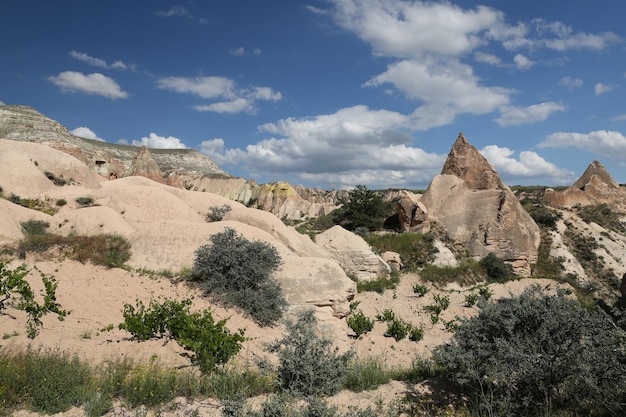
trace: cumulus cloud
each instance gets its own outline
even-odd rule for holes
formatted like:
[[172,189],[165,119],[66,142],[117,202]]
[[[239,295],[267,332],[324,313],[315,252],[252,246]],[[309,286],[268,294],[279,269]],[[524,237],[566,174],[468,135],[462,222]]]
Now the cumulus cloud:
[[535,152],[529,151],[523,151],[519,153],[519,159],[513,158],[515,151],[505,147],[500,147],[496,145],[489,145],[479,151],[493,166],[505,182],[521,180],[544,178],[548,178],[559,183],[570,184],[575,178],[575,173],[558,167],[554,164],[547,161]]
[[212,103],[192,106],[195,110],[220,113],[247,113],[252,114],[256,112],[256,102],[261,101],[278,101],[282,99],[282,94],[268,87],[256,87],[248,89],[244,88],[237,88],[234,81],[226,77],[206,76],[193,78],[179,77],[168,77],[160,79],[156,82],[159,88],[180,93],[189,93],[205,99],[226,99]]
[[370,109],[365,106],[356,106],[342,109],[335,113],[307,118],[289,118],[259,126],[259,131],[271,136],[243,149],[225,149],[223,139],[215,139],[203,142],[201,150],[219,163],[243,166],[253,175],[276,180],[288,177],[329,188],[348,188],[361,183],[379,187],[426,185],[440,170],[446,155],[433,154],[411,146],[413,139],[409,132],[400,127],[407,121],[407,116],[391,111]]
[[604,83],[597,83],[594,87],[594,93],[595,95],[599,95],[612,91],[615,87],[615,86],[603,84]]
[[495,66],[500,66],[502,65],[501,60],[498,56],[480,51],[477,51],[474,55],[474,59],[478,62],[484,63]]
[[568,76],[563,78],[559,81],[559,85],[567,88],[570,90],[581,87],[583,83],[583,80],[577,78],[573,78]]
[[244,47],[239,47],[229,51],[230,54],[234,56],[243,56],[252,54],[253,55],[257,55],[257,56],[262,54],[262,50],[260,48],[256,48],[251,51],[246,50]]
[[100,95],[111,99],[128,98],[128,93],[122,90],[115,80],[100,73],[85,74],[78,72],[70,71],[60,72],[57,76],[51,76],[47,79],[59,87],[64,92],[80,92],[88,94]]
[[[139,140],[133,140],[129,143],[135,146],[145,146],[149,148],[164,149],[186,149],[187,147],[180,139],[172,136],[165,137],[157,135],[156,133],[150,133],[148,137],[143,137]],[[128,141],[124,139],[120,139],[119,143],[128,143]]]
[[600,155],[608,159],[622,163],[626,158],[626,137],[622,133],[615,131],[599,130],[588,133],[558,132],[547,136],[545,140],[537,146],[541,148],[574,148],[581,149],[590,153]]
[[156,12],[157,15],[165,17],[171,17],[175,16],[182,17],[193,17],[186,7],[178,5],[176,6],[172,6],[170,9]]
[[97,134],[90,129],[86,127],[77,127],[69,132],[75,136],[83,138],[96,140],[101,141],[106,141],[103,139],[98,137]]
[[546,120],[552,113],[565,110],[565,108],[562,104],[553,102],[545,102],[525,107],[504,107],[500,109],[501,117],[497,118],[496,121],[500,126],[508,126],[532,123]]
[[514,58],[514,63],[517,69],[522,70],[527,70],[531,68],[535,63],[522,54],[516,54]]
[[112,64],[108,64],[105,60],[99,58],[93,57],[85,53],[76,51],[70,51],[69,55],[78,60],[86,63],[93,66],[109,69],[127,70],[130,67],[124,63],[120,60],[115,60]]

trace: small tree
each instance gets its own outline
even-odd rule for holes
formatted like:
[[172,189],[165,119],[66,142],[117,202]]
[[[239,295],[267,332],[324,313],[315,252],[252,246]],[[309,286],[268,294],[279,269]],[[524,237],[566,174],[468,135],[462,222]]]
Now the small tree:
[[4,263],[0,263],[0,314],[6,314],[5,309],[10,306],[27,313],[27,336],[32,339],[38,334],[39,329],[42,325],[41,318],[46,314],[51,312],[56,314],[60,317],[66,316],[69,312],[62,310],[56,299],[56,291],[58,284],[53,276],[47,275],[40,271],[40,275],[44,288],[45,294],[43,299],[43,303],[38,302],[30,285],[24,278],[31,272],[23,265],[11,270]]
[[141,301],[137,301],[136,307],[126,303],[123,312],[124,321],[118,327],[131,333],[136,338],[141,341],[153,339],[174,339],[185,349],[194,353],[191,358],[193,363],[197,364],[202,372],[209,372],[214,370],[217,365],[225,363],[241,349],[241,345],[244,340],[244,332],[241,328],[237,333],[231,333],[225,326],[227,320],[214,321],[210,310],[205,310],[201,312],[190,312],[191,299],[186,299],[181,301],[167,300],[160,304],[152,300],[147,308]]
[[348,374],[348,363],[354,353],[350,351],[340,355],[337,348],[332,349],[332,340],[318,336],[316,332],[317,320],[312,309],[298,313],[296,322],[286,321],[287,334],[281,339],[267,346],[269,350],[278,353],[279,362],[278,371],[279,383],[283,389],[292,393],[307,396],[331,395],[337,392],[342,386]]
[[616,327],[605,313],[597,309],[590,312],[561,291],[555,296],[542,294],[539,286],[534,286],[519,296],[500,303],[486,301],[478,315],[462,322],[450,342],[437,348],[434,353],[435,361],[446,369],[448,375],[477,405],[485,414],[506,416],[541,415],[555,411],[570,411],[577,415],[623,415],[626,396],[626,337],[624,332]]
[[365,228],[371,230],[378,230],[382,229],[386,218],[390,216],[392,209],[391,203],[383,201],[380,195],[363,185],[357,185],[356,188],[350,191],[347,198],[340,200],[341,207],[332,212],[333,218],[335,223],[349,230],[353,231],[358,228]]
[[191,280],[200,281],[207,292],[216,296],[224,303],[240,307],[256,320],[260,325],[271,325],[281,318],[287,304],[279,284],[271,275],[280,267],[281,259],[275,247],[265,242],[257,241],[251,241],[240,235],[232,228],[226,228],[223,232],[215,234],[210,237],[211,244],[202,246],[195,251],[195,260],[191,273]]
[[505,282],[515,277],[512,267],[503,260],[499,258],[492,252],[489,253],[479,261],[480,266],[484,269],[490,282]]

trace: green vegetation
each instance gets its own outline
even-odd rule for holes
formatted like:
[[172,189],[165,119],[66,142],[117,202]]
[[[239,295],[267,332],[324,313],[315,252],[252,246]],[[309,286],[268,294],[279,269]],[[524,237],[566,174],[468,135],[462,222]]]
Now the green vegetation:
[[364,315],[364,313],[360,310],[357,311],[356,308],[360,302],[353,302],[350,306],[350,311],[346,319],[347,324],[355,333],[357,339],[363,334],[369,332],[373,329],[374,325],[374,321]]
[[[68,184],[68,180],[64,179],[62,175],[57,177],[57,176],[52,173],[48,171],[47,170],[44,174],[49,180],[53,182],[54,185],[59,186],[63,186]],[[71,184],[73,181],[70,180],[69,183]]]
[[357,280],[357,292],[376,292],[380,294],[384,293],[385,290],[390,289],[395,289],[400,281],[400,275],[397,273],[392,273],[389,278],[383,278],[383,277],[372,280],[366,281]]
[[423,267],[432,262],[433,256],[439,251],[434,245],[434,236],[430,234],[406,233],[388,233],[384,234],[368,234],[365,238],[368,243],[376,252],[381,253],[388,251],[397,252],[400,256],[402,260],[404,270],[411,271],[415,271],[419,268]]
[[268,351],[278,353],[279,364],[277,370],[278,383],[281,389],[294,395],[310,396],[331,395],[337,392],[343,387],[348,374],[348,364],[354,355],[350,351],[340,355],[337,348],[333,348],[331,339],[321,337],[316,333],[317,321],[313,310],[307,310],[297,314],[297,321],[286,321],[287,333],[284,337],[268,345]]
[[72,234],[67,236],[52,234],[47,231],[49,223],[35,220],[29,220],[21,223],[25,236],[23,240],[19,242],[19,250],[26,252],[43,252],[57,246],[61,251],[62,255],[71,259],[84,263],[89,262],[107,267],[123,267],[125,263],[131,257],[130,244],[124,237],[119,235],[105,234],[89,236]]
[[625,334],[601,310],[585,308],[562,292],[554,296],[544,294],[537,285],[518,297],[514,297],[503,303],[486,302],[477,316],[462,321],[451,342],[437,348],[433,354],[437,365],[443,367],[448,379],[457,385],[463,396],[467,396],[476,409],[476,415],[518,416],[571,415],[623,415],[626,396],[626,354],[624,348]]
[[206,215],[207,222],[212,222],[221,221],[225,215],[231,211],[232,207],[227,204],[220,206],[213,206],[209,207],[209,211]]
[[192,363],[197,364],[202,372],[212,372],[217,365],[224,364],[241,349],[241,345],[244,340],[244,332],[241,328],[238,333],[232,333],[225,327],[227,320],[222,320],[215,322],[210,311],[190,312],[191,298],[180,301],[166,300],[160,304],[152,300],[147,309],[140,300],[136,306],[125,304],[123,312],[124,322],[120,324],[119,328],[128,331],[136,338],[141,341],[152,339],[163,339],[174,340],[180,344],[184,349],[194,353],[191,357]]
[[1,197],[13,203],[21,206],[27,208],[43,212],[50,215],[54,215],[57,211],[56,207],[52,207],[47,201],[43,201],[38,199],[25,199],[18,196],[11,192],[9,196],[4,196],[0,188],[0,197]]
[[400,318],[396,317],[394,312],[390,309],[385,309],[382,313],[377,315],[375,319],[387,323],[387,328],[384,334],[387,337],[392,337],[397,341],[403,340],[408,336],[411,341],[420,341],[423,337],[423,328],[417,328],[411,324]]
[[92,206],[94,202],[93,198],[91,197],[79,197],[75,199],[76,203],[84,207]]
[[587,223],[594,222],[604,228],[621,234],[626,234],[626,227],[620,219],[625,213],[615,212],[606,204],[600,204],[598,205],[589,205],[577,208],[577,214]]
[[35,293],[30,285],[25,279],[28,275],[30,271],[23,265],[19,266],[14,269],[9,269],[4,263],[0,263],[0,314],[5,314],[6,307],[12,307],[25,312],[27,315],[27,336],[32,339],[37,335],[39,329],[42,325],[41,318],[48,313],[56,313],[60,319],[69,313],[62,309],[60,305],[56,300],[56,291],[58,284],[53,276],[47,275],[40,271],[40,276],[44,289],[43,302],[36,301]]
[[471,260],[467,260],[456,266],[442,266],[426,265],[420,272],[420,277],[425,280],[439,285],[444,286],[452,282],[456,282],[462,285],[470,285],[486,280],[486,274],[478,262]]
[[393,209],[391,203],[383,201],[379,194],[363,185],[358,185],[348,193],[348,197],[339,201],[341,206],[332,212],[333,219],[334,223],[340,225],[350,231],[354,231],[358,228],[363,228],[369,231],[382,230],[384,222],[392,213]]
[[247,313],[262,326],[272,325],[280,319],[287,304],[279,284],[272,276],[281,263],[281,259],[275,247],[267,243],[259,241],[251,241],[240,235],[232,228],[226,228],[223,232],[215,234],[210,237],[211,244],[199,247],[195,253],[195,259],[191,274],[191,279],[200,282],[206,292],[214,296],[227,305],[237,306]]
[[413,293],[417,294],[418,297],[422,297],[426,295],[429,291],[428,287],[422,284],[415,284],[412,289],[413,289]]
[[498,258],[494,253],[491,252],[479,261],[479,265],[485,270],[489,282],[497,282],[502,283],[510,280],[516,278],[512,268],[510,265],[505,263],[502,259]]

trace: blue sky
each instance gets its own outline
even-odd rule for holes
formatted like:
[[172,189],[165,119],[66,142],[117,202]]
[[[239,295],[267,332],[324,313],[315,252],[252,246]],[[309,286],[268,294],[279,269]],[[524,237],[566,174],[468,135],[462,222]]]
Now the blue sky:
[[29,105],[83,137],[160,148],[189,147],[205,153],[229,173],[263,182],[281,181],[321,188],[349,188],[361,183],[371,188],[424,188],[440,170],[459,131],[485,155],[508,185],[571,185],[594,159],[602,162],[617,181],[626,184],[626,4],[623,0],[517,1],[473,1],[335,0],[91,1],[0,0],[0,103]]

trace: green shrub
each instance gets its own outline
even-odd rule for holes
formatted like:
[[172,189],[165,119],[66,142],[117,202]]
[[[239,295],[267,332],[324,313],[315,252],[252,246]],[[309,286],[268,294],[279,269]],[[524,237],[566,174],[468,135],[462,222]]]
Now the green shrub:
[[397,341],[399,341],[407,337],[407,336],[412,329],[412,325],[403,320],[395,317],[392,321],[387,321],[387,329],[384,334],[384,336],[389,337],[393,337]]
[[257,241],[251,241],[240,235],[232,228],[226,228],[223,232],[215,234],[210,237],[211,244],[202,246],[196,250],[194,263],[191,273],[191,280],[200,281],[205,291],[215,296],[227,305],[234,305],[245,311],[262,326],[271,325],[280,319],[287,304],[279,284],[271,275],[280,267],[281,259],[275,247],[265,242]]
[[26,279],[30,271],[24,265],[16,267],[15,269],[9,269],[5,264],[0,262],[0,314],[4,314],[6,307],[12,307],[27,313],[27,336],[32,339],[37,335],[39,329],[42,325],[41,318],[48,313],[56,313],[60,318],[65,316],[69,313],[61,308],[60,304],[56,300],[56,291],[58,284],[53,276],[47,275],[40,271],[40,278],[43,284],[45,293],[42,302],[35,300],[35,293]]
[[61,198],[56,200],[56,205],[60,207],[64,206],[68,203],[67,202],[65,199]]
[[535,207],[533,206],[529,213],[533,219],[538,225],[543,226],[551,230],[555,230],[558,221],[562,216],[554,210],[544,206]]
[[167,300],[160,304],[153,300],[147,309],[140,300],[136,306],[125,304],[123,312],[124,322],[117,326],[121,329],[129,331],[137,340],[145,340],[162,338],[175,340],[186,350],[193,352],[191,359],[193,363],[199,365],[201,372],[212,372],[217,365],[225,363],[241,349],[241,343],[245,340],[243,336],[244,332],[241,328],[237,333],[232,333],[225,327],[226,320],[215,322],[209,309],[207,311],[190,313],[191,298],[180,301]]
[[470,293],[465,296],[465,306],[467,307],[471,307],[475,305],[478,300],[479,295],[475,293]]
[[391,378],[391,373],[386,371],[384,368],[382,359],[368,358],[366,359],[355,359],[350,362],[348,374],[344,387],[354,392],[359,392],[374,389],[381,385],[388,383]]
[[469,285],[478,283],[487,279],[485,271],[476,261],[468,260],[457,266],[441,266],[427,265],[419,271],[421,279],[440,285],[446,285],[455,282],[461,285]]
[[28,220],[20,223],[24,234],[29,236],[36,235],[42,235],[48,233],[47,229],[50,225],[50,223],[45,221],[39,220]]
[[413,287],[413,292],[419,296],[417,297],[422,297],[426,295],[429,291],[428,287],[422,284],[415,284]]
[[437,293],[434,297],[434,304],[424,306],[424,310],[429,311],[439,317],[440,313],[448,308],[450,304],[449,296],[442,296]]
[[93,198],[91,197],[79,197],[74,200],[81,206],[92,206],[94,202]]
[[354,331],[357,338],[359,338],[363,334],[369,332],[373,329],[374,325],[374,321],[371,319],[365,316],[363,312],[360,309],[359,311],[352,313],[348,316],[346,320],[349,327]]
[[381,313],[377,315],[376,314],[376,319],[383,322],[389,322],[395,320],[395,313],[390,309],[386,309]]
[[400,256],[402,260],[404,270],[414,271],[432,262],[434,256],[439,250],[434,246],[434,235],[430,234],[408,233],[387,233],[385,234],[370,234],[365,238],[368,243],[376,252],[381,253],[388,251],[397,252]]
[[626,226],[620,219],[623,217],[624,213],[617,212],[612,209],[605,202],[604,204],[583,206],[577,208],[577,214],[587,223],[595,222],[597,224],[606,229],[622,234],[626,233]]
[[365,228],[373,231],[382,229],[386,218],[392,214],[393,208],[391,203],[383,201],[379,194],[363,185],[357,185],[355,189],[349,191],[348,197],[344,199],[340,199],[341,206],[332,212],[333,219],[336,224],[340,225],[348,230],[353,231],[358,228]]
[[53,173],[46,171],[44,174],[49,180],[53,182],[54,185],[59,186],[63,186],[67,184],[67,180],[64,179],[62,175],[58,177],[53,174]]
[[491,252],[488,254],[479,261],[480,266],[484,269],[490,282],[505,282],[515,277],[512,267],[501,259],[496,256],[493,252]]
[[231,211],[232,207],[227,204],[220,206],[213,206],[209,207],[209,210],[206,216],[207,222],[212,222],[221,221],[225,215]]
[[521,295],[500,303],[486,302],[477,316],[462,321],[450,342],[437,348],[434,353],[435,362],[446,369],[446,374],[477,407],[479,415],[519,416],[568,415],[623,415],[626,396],[626,353],[624,349],[625,333],[616,327],[607,315],[598,309],[588,310],[561,292],[554,296],[543,294],[538,285],[527,290]]
[[392,273],[388,279],[383,277],[371,280],[365,281],[357,280],[357,292],[376,292],[380,294],[384,293],[385,290],[390,289],[395,289],[400,280],[399,274]]
[[422,327],[418,327],[412,326],[410,331],[409,332],[409,340],[417,342],[423,339],[424,335],[424,331]]
[[267,346],[271,352],[277,352],[279,363],[277,371],[279,383],[282,389],[294,394],[308,396],[332,395],[342,388],[348,373],[348,364],[354,354],[350,351],[343,354],[338,354],[338,348],[333,348],[331,339],[319,337],[316,332],[317,320],[312,309],[298,313],[296,322],[290,320],[286,322],[287,334],[282,338]]

